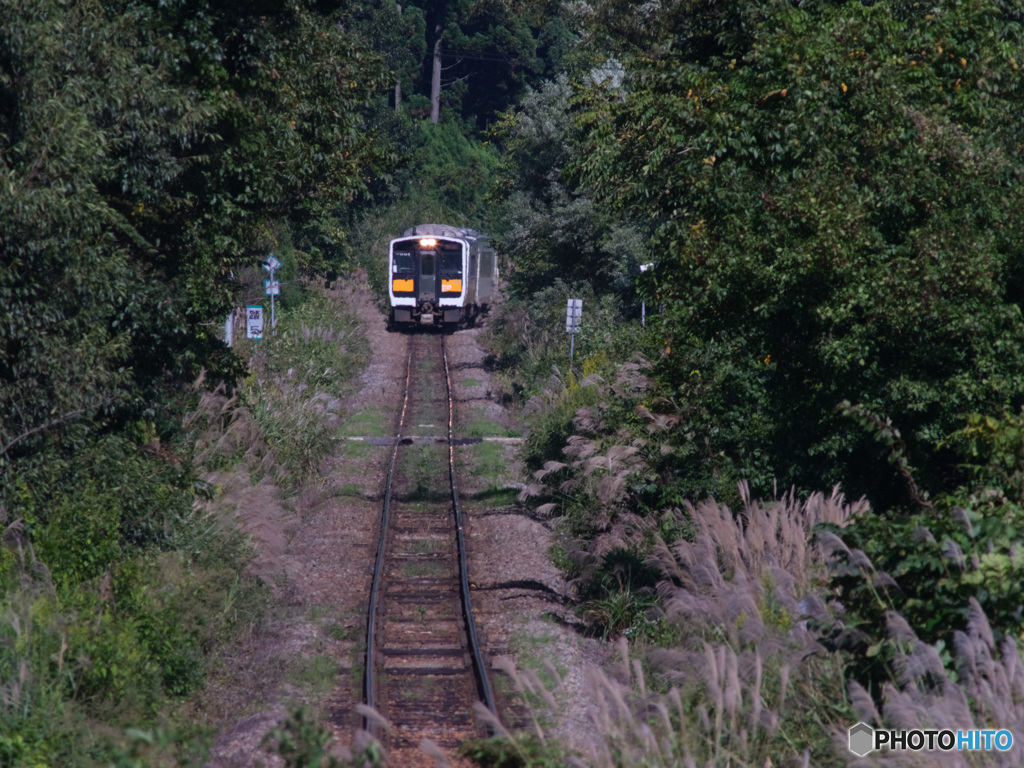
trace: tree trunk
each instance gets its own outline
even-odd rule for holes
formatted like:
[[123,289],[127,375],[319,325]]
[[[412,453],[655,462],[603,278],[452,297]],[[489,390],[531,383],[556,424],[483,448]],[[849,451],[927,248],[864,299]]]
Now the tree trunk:
[[[394,108],[396,112],[400,112],[401,106],[401,79],[400,75],[396,75],[396,80],[394,88]],[[402,13],[402,7],[400,4],[396,4],[397,13],[400,17]]]
[[435,42],[433,52],[433,64],[431,86],[431,119],[432,123],[437,124],[439,120],[441,81],[441,55],[442,39],[440,33],[441,28],[437,27],[438,36]]

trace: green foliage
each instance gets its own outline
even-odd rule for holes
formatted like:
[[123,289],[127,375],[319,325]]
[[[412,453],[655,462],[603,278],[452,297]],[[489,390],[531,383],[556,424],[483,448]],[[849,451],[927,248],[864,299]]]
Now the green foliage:
[[604,639],[621,635],[636,639],[654,639],[661,635],[665,625],[655,619],[649,619],[648,614],[656,605],[656,595],[650,589],[635,594],[628,583],[617,591],[604,590],[604,595],[587,601],[582,608],[582,615],[599,629]]
[[[145,554],[121,561],[101,577],[74,586],[50,583],[45,565],[34,558],[24,541],[16,569],[17,589],[7,589],[2,599],[5,620],[0,627],[0,673],[11,694],[0,710],[0,730],[7,740],[0,747],[26,764],[37,758],[46,764],[79,765],[132,752],[120,735],[99,723],[152,723],[168,697],[186,694],[202,682],[206,656],[213,643],[247,626],[253,616],[238,614],[240,606],[248,610],[262,602],[263,587],[239,575],[241,550],[226,538],[220,546],[208,542],[201,555],[191,559],[180,553]],[[184,754],[193,737],[180,734],[180,740],[166,751]]]
[[947,445],[958,453],[966,463],[963,467],[974,484],[982,488],[999,489],[1008,497],[1017,501],[1024,500],[1024,416],[1012,416],[1006,413],[999,419],[978,414],[968,414],[966,426],[952,434],[942,445]]
[[[842,621],[850,637],[851,675],[880,692],[880,684],[894,678],[891,662],[896,657],[899,641],[891,638],[886,612],[895,611],[908,622],[920,639],[938,647],[944,662],[952,669],[953,633],[965,629],[969,615],[969,599],[974,598],[989,617],[997,643],[1008,635],[1016,638],[1024,627],[1022,612],[1024,567],[1017,552],[1024,514],[1020,504],[993,504],[989,498],[965,497],[948,499],[938,511],[891,516],[865,514],[838,533],[849,548],[862,550],[872,565],[841,555],[831,566],[831,587],[845,610]],[[958,500],[966,506],[946,506]]]
[[0,288],[0,522],[9,527],[0,551],[0,606],[3,616],[0,669],[5,695],[0,711],[0,762],[20,764],[132,764],[136,750],[111,724],[151,723],[168,696],[182,696],[201,683],[210,648],[253,618],[262,590],[244,575],[248,552],[219,522],[192,508],[200,484],[181,423],[191,401],[186,387],[205,370],[213,381],[238,378],[242,366],[218,338],[223,316],[239,300],[241,268],[263,258],[280,230],[287,279],[339,257],[338,231],[323,224],[329,209],[353,201],[388,154],[364,123],[364,104],[389,79],[381,60],[352,27],[347,3],[299,2],[263,7],[212,2],[0,0]]
[[311,388],[318,388],[336,395],[341,393],[366,362],[368,351],[364,337],[356,333],[357,318],[349,314],[342,313],[326,293],[314,290],[305,290],[302,296],[302,301],[295,306],[281,309],[276,330],[266,333],[259,350],[260,358],[257,373],[273,376],[297,376]]
[[495,737],[464,742],[460,749],[460,753],[474,761],[481,768],[559,768],[565,765],[568,755],[564,748],[552,742],[543,740],[528,732],[508,737]]
[[[18,548],[1,546],[3,612],[22,611],[0,648],[4,687],[17,680],[20,704],[0,710],[5,749],[14,761],[72,765],[113,754],[109,733],[82,738],[98,720],[150,720],[165,698],[185,694],[202,681],[204,659],[214,641],[250,616],[260,589],[242,576],[246,552],[191,506],[199,485],[180,427],[188,402],[182,391],[206,367],[215,378],[235,378],[241,367],[207,325],[219,324],[239,289],[231,273],[265,255],[271,226],[287,214],[299,219],[360,193],[379,156],[362,126],[361,107],[385,73],[360,38],[344,30],[342,14],[299,2],[271,10],[216,4],[116,3],[3,0],[0,4],[0,142],[4,178],[0,188],[0,503],[0,519],[17,533]],[[285,260],[288,268],[305,266],[295,248]]]
[[[1007,637],[1018,638],[1024,628],[1024,564],[1017,550],[1024,527],[1024,497],[1020,483],[1020,467],[1024,465],[1020,417],[1005,416],[1002,421],[974,414],[967,418],[967,426],[945,441],[957,447],[975,484],[935,496],[934,504],[915,491],[921,505],[912,512],[893,510],[886,514],[863,514],[846,527],[830,531],[843,539],[830,564],[830,588],[844,609],[843,620],[847,648],[851,655],[851,675],[880,692],[880,684],[893,678],[892,662],[900,650],[898,637],[894,639],[888,614],[893,611],[906,620],[920,639],[937,647],[944,663],[952,670],[953,633],[966,629],[974,600],[988,618],[996,643]],[[912,483],[912,471],[903,460],[901,446],[894,444],[890,449]]]
[[317,722],[305,708],[296,708],[288,717],[280,727],[268,733],[264,740],[264,745],[274,745],[277,753],[284,759],[286,768],[322,768],[340,768],[343,764],[327,751],[332,738],[330,733]]
[[576,101],[585,138],[576,169],[600,201],[635,212],[654,233],[653,260],[658,264],[647,300],[661,305],[660,328],[668,352],[658,364],[663,394],[685,404],[683,424],[706,451],[680,464],[679,471],[697,482],[709,461],[717,473],[748,478],[764,492],[775,477],[784,485],[819,486],[841,481],[850,493],[870,492],[879,503],[900,496],[896,477],[877,472],[876,448],[833,409],[845,399],[892,418],[903,430],[910,463],[940,488],[946,456],[931,451],[966,412],[1012,408],[1024,387],[1021,376],[1024,329],[1019,310],[1022,209],[1019,51],[1023,34],[1018,9],[990,0],[938,4],[926,11],[895,4],[751,2],[729,5],[693,0],[666,6],[631,22],[644,44],[622,50],[626,81],[581,91]]
[[[485,339],[497,377],[498,398],[509,403],[522,404],[527,397],[538,394],[551,384],[560,390],[570,384],[574,375],[569,366],[575,364],[580,374],[588,375],[597,369],[584,372],[578,367],[592,357],[596,360],[602,355],[606,364],[623,361],[639,349],[643,351],[646,345],[638,327],[624,323],[615,297],[597,292],[589,282],[571,283],[555,278],[552,284],[529,296],[515,297],[505,302],[489,322]],[[564,330],[567,298],[580,298],[583,302],[583,313],[580,331],[575,334],[574,361],[570,361],[570,337]],[[567,405],[560,410],[570,418],[575,409]]]
[[40,466],[29,480],[19,480],[12,508],[19,513],[26,530],[36,542],[36,551],[50,569],[57,582],[72,586],[98,577],[123,557],[147,548],[172,546],[168,533],[190,511],[196,478],[190,464],[177,453],[181,445],[164,443],[154,435],[153,425],[143,422],[135,426],[133,440],[122,434],[106,435],[73,453],[51,455],[48,462]]
[[[84,0],[65,12],[62,4],[6,2],[0,13],[23,22],[6,26],[0,85],[8,105],[0,131],[9,181],[0,192],[5,258],[0,278],[4,368],[0,372],[0,451],[6,463],[39,450],[44,434],[70,433],[66,426],[127,409],[130,415],[142,409],[136,397],[155,394],[166,378],[193,377],[201,365],[217,364],[217,346],[196,333],[199,324],[224,315],[234,290],[228,271],[254,259],[266,224],[288,213],[301,213],[305,200],[348,200],[363,187],[362,177],[374,155],[359,128],[360,104],[383,74],[358,39],[341,31],[336,18],[319,16],[298,4],[263,17],[212,7],[188,21],[173,8],[113,7]],[[246,40],[233,39],[237,27],[252,29]]]
[[418,123],[418,137],[411,172],[416,184],[431,192],[442,205],[458,211],[467,219],[479,215],[483,196],[498,162],[498,154],[492,146],[467,137],[457,122],[447,121],[434,125],[426,120]]
[[239,344],[242,354],[249,350],[254,352],[254,372],[241,384],[241,398],[258,427],[262,439],[273,453],[282,482],[297,484],[317,470],[322,459],[332,449],[339,412],[339,398],[368,359],[369,351],[362,336],[355,333],[356,318],[339,313],[328,296],[321,292],[312,291],[304,294],[302,304],[280,309],[277,331],[266,333],[262,342]]
[[294,708],[281,725],[267,734],[263,742],[263,746],[271,746],[284,760],[285,768],[378,768],[384,765],[383,754],[378,743],[373,742],[358,754],[352,756],[348,759],[339,759],[330,750],[333,739],[331,732],[322,726],[305,707]]
[[185,15],[176,4],[5,1],[0,7],[3,32],[0,89],[6,107],[0,118],[0,148],[8,178],[0,187],[0,237],[5,255],[0,273],[0,500],[20,515],[10,488],[40,485],[51,463],[75,462],[78,451],[96,451],[104,434],[130,431],[139,420],[155,423],[158,438],[167,439],[180,414],[174,391],[205,367],[215,376],[234,377],[239,367],[205,325],[222,319],[238,288],[230,273],[262,256],[271,224],[286,215],[306,217],[307,202],[347,201],[364,189],[364,177],[378,161],[368,133],[361,131],[361,105],[383,77],[383,70],[358,37],[344,31],[338,11],[322,13],[299,2],[269,13],[202,2]]
[[581,133],[575,125],[570,107],[572,90],[565,76],[526,93],[516,110],[503,114],[490,133],[505,149],[500,170],[491,193],[498,206],[498,247],[511,264],[508,276],[511,294],[524,297],[551,286],[556,279],[571,283],[589,282],[597,293],[615,293],[639,309],[639,301],[633,301],[633,284],[641,263],[648,261],[640,233],[626,220],[594,202],[591,191],[570,179],[565,169],[582,159]]
[[431,107],[429,98],[435,40],[442,40],[442,120],[453,113],[473,126],[486,127],[496,112],[507,109],[519,98],[525,87],[552,73],[571,46],[575,37],[561,18],[560,3],[549,0],[520,0],[480,3],[473,0],[416,0],[402,6],[401,22],[407,31],[401,42],[404,66],[398,70],[404,99],[408,104],[412,117],[429,117]]

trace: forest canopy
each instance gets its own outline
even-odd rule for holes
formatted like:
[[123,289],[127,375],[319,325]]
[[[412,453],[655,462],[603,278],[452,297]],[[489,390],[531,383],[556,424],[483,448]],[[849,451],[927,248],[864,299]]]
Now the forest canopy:
[[292,3],[271,8],[214,2],[121,3],[4,0],[0,13],[0,148],[4,177],[0,190],[0,328],[0,462],[9,494],[26,463],[43,462],[46,453],[62,454],[101,434],[138,420],[161,419],[162,388],[195,377],[202,366],[221,371],[229,363],[211,325],[222,323],[238,291],[233,271],[256,261],[272,241],[273,223],[288,215],[300,221],[317,205],[350,200],[366,187],[365,175],[382,160],[371,135],[362,128],[363,103],[390,80],[381,60],[361,36],[343,30],[344,9],[324,11],[321,4]]
[[[650,11],[627,18],[616,3],[599,3],[595,26],[610,12],[622,26],[620,53],[627,75],[621,87],[605,84],[580,91],[577,102],[586,137],[575,171],[602,204],[646,221],[656,267],[647,298],[662,308],[660,377],[681,407],[690,437],[727,478],[745,477],[764,493],[775,479],[782,486],[819,487],[841,482],[852,495],[868,491],[877,502],[901,498],[894,472],[878,472],[878,447],[859,422],[836,408],[845,401],[898,427],[911,465],[939,488],[956,485],[950,453],[935,448],[974,411],[1016,413],[1024,401],[1024,322],[1021,318],[1024,102],[1021,74],[1022,16],[1017,4],[987,0],[935,4],[787,2],[716,3],[693,0],[647,7]],[[715,491],[710,483],[691,492]]]

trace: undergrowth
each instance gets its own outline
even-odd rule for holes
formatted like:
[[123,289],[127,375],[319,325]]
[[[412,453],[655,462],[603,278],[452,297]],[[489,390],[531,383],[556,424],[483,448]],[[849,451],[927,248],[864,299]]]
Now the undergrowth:
[[[679,631],[665,648],[633,643],[619,637],[619,662],[588,671],[589,735],[578,753],[567,755],[542,720],[556,710],[560,679],[546,686],[529,670],[506,669],[528,706],[535,725],[529,738],[500,731],[497,739],[475,745],[471,754],[483,765],[566,765],[590,768],[652,768],[665,765],[757,768],[764,766],[853,766],[863,762],[847,749],[847,728],[859,721],[890,729],[1004,729],[1017,734],[1024,725],[1024,661],[1013,637],[1000,638],[978,601],[969,597],[962,629],[953,630],[950,646],[927,642],[892,607],[881,617],[891,673],[877,696],[848,676],[850,656],[833,648],[837,632],[860,631],[860,620],[852,624],[827,586],[831,567],[854,567],[876,584],[895,584],[894,577],[877,570],[864,553],[848,548],[822,525],[845,532],[872,513],[864,501],[848,505],[836,490],[830,497],[817,493],[800,502],[793,493],[767,503],[750,498],[744,485],[739,490],[743,507],[734,510],[709,500],[687,510],[698,527],[693,537],[669,545],[658,540],[651,563],[659,573],[657,616]],[[1017,765],[1020,754],[978,751],[945,754],[950,766]],[[886,751],[871,756],[876,765],[936,765],[937,753]]]
[[[689,426],[701,402],[688,400],[659,382],[641,343],[625,354],[613,339],[630,337],[637,329],[607,331],[602,346],[586,346],[572,370],[553,362],[565,347],[553,328],[564,297],[547,292],[526,322],[526,305],[513,304],[491,332],[491,347],[506,383],[505,401],[522,403],[530,426],[524,455],[534,477],[523,493],[538,515],[553,519],[557,534],[553,556],[579,589],[580,612],[598,636],[624,644],[623,664],[590,680],[596,741],[589,752],[569,757],[564,763],[590,766],[721,765],[847,765],[846,729],[857,721],[893,728],[1020,728],[1024,714],[1018,641],[1021,634],[1019,541],[1024,500],[1024,417],[967,415],[965,427],[941,441],[935,449],[961,455],[959,490],[931,493],[918,478],[898,429],[888,420],[845,402],[839,409],[877,439],[906,487],[906,505],[878,511],[815,493],[800,501],[794,491],[761,503],[694,439]],[[519,753],[513,740],[480,746],[478,752],[494,765]],[[998,756],[963,752],[951,765],[999,765]],[[880,764],[900,764],[905,756],[887,753],[877,757]],[[713,491],[718,501],[689,504]],[[543,750],[536,764],[558,759]],[[751,424],[751,445],[756,443],[758,424]]]
[[[4,616],[0,629],[0,766],[126,764],[172,764],[177,756],[202,753],[204,727],[175,722],[167,713],[173,701],[201,687],[211,650],[260,622],[268,599],[264,585],[244,573],[249,551],[247,543],[225,519],[195,506],[150,509],[146,522],[161,533],[155,544],[100,525],[119,511],[115,499],[98,491],[80,498],[79,524],[70,538],[51,537],[35,547],[23,518],[7,524],[3,539],[0,602]],[[83,557],[75,559],[74,548],[83,549]]]
[[55,460],[43,468],[50,482],[13,488],[11,508],[0,507],[0,613],[0,766],[153,765],[198,764],[204,761],[209,725],[184,723],[171,715],[176,702],[200,688],[217,649],[254,629],[264,620],[271,589],[250,570],[251,548],[236,507],[247,492],[264,505],[283,505],[284,492],[272,483],[297,484],[310,475],[330,448],[341,396],[369,354],[352,318],[340,311],[337,297],[313,291],[295,295],[279,316],[278,329],[256,348],[242,339],[235,352],[252,363],[252,374],[236,386],[208,387],[202,379],[178,400],[180,421],[141,421],[130,431],[92,438],[73,466]]
[[360,732],[353,750],[333,744],[333,735],[321,723],[314,713],[300,706],[293,708],[285,719],[264,738],[262,746],[271,749],[282,758],[285,768],[381,768],[385,765],[383,753],[379,743],[365,732]]
[[[345,415],[340,402],[351,381],[366,365],[370,353],[364,337],[356,333],[357,319],[341,309],[338,298],[329,292],[307,291],[301,304],[280,310],[276,329],[266,329],[263,340],[257,343],[247,341],[239,345],[239,355],[251,355],[251,372],[239,387],[239,402],[246,410],[259,435],[240,445],[254,461],[254,471],[262,475],[273,465],[275,482],[295,485],[310,477],[318,468],[321,460],[332,450],[337,429]],[[245,431],[241,423],[235,428]]]

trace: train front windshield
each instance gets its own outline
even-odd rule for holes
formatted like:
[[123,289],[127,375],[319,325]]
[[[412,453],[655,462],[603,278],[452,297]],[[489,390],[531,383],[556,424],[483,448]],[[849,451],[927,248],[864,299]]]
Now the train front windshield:
[[413,256],[412,251],[400,251],[396,250],[394,253],[393,270],[396,275],[412,275],[414,271]]
[[458,295],[463,292],[463,256],[461,244],[441,242],[438,249],[438,269],[441,282],[441,294]]
[[[456,298],[464,293],[463,248],[461,243],[424,237],[418,241],[407,241],[395,244],[392,255],[392,289],[394,293],[408,296],[417,295],[417,290],[432,293],[438,288],[442,298]],[[432,283],[435,278],[440,284]]]
[[440,247],[440,276],[447,278],[462,278],[462,250],[460,245],[456,244],[446,245]]

